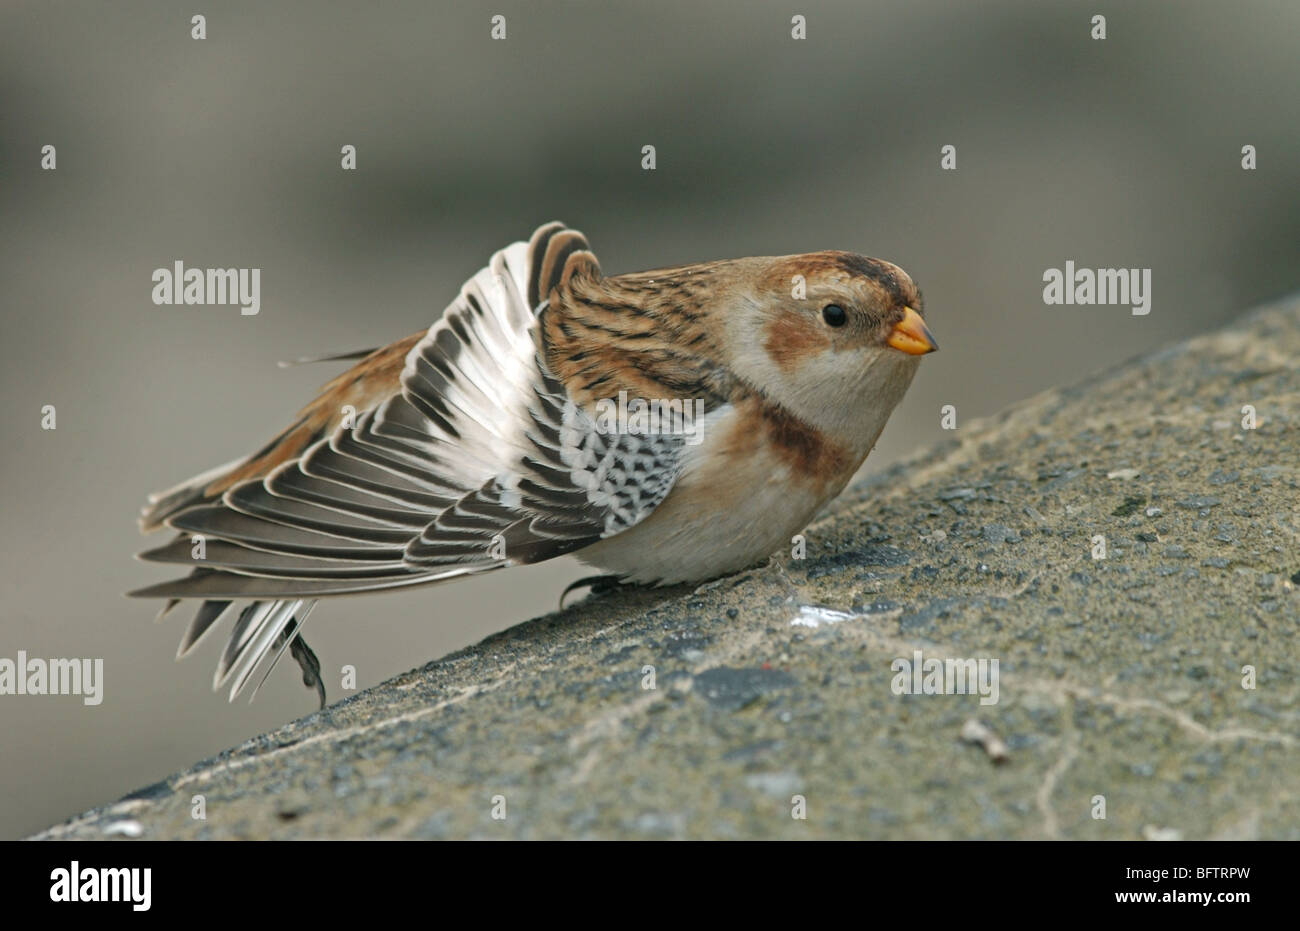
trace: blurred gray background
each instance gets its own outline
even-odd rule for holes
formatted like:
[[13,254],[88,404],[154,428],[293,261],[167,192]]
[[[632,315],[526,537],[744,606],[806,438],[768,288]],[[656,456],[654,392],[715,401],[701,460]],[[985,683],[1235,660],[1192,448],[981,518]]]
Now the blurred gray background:
[[[1300,4],[1278,2],[805,2],[789,3],[254,3],[6,3],[0,21],[0,273],[3,281],[0,656],[104,657],[105,701],[93,708],[74,697],[0,696],[0,837],[15,837],[117,797],[316,706],[286,663],[250,707],[209,691],[219,646],[214,638],[181,664],[172,661],[185,618],[152,624],[154,605],[121,597],[167,572],[136,562],[135,514],[146,493],[261,446],[341,365],[277,369],[277,359],[381,344],[427,326],[492,251],[557,218],[586,232],[608,273],[707,259],[840,248],[894,260],[921,284],[941,353],[928,359],[866,468],[940,440],[939,406],[956,403],[961,421],[1227,320],[1237,310],[1300,285],[1300,100],[1296,51]],[[338,667],[355,664],[362,688],[553,607],[561,587],[583,571],[569,561],[439,588],[321,604],[309,627],[337,700]],[[1147,318],[1118,307],[1044,307],[1042,273],[1070,259],[1082,266],[1151,267],[1154,299]],[[190,266],[262,268],[262,313],[243,318],[235,307],[153,306],[151,271],[180,259]],[[358,171],[340,170],[341,145],[358,147]],[[943,144],[957,146],[958,171],[938,169]],[[792,13],[808,16],[808,40],[790,39]],[[1090,40],[1090,17],[1108,15],[1108,39]],[[489,40],[489,18],[507,16],[507,40]],[[208,16],[206,41],[190,39],[192,13]],[[657,146],[658,170],[641,171],[641,145]],[[57,431],[39,429],[43,404],[57,405]],[[1240,169],[1242,145],[1257,146],[1259,170]],[[58,170],[39,170],[44,144],[57,146]]]

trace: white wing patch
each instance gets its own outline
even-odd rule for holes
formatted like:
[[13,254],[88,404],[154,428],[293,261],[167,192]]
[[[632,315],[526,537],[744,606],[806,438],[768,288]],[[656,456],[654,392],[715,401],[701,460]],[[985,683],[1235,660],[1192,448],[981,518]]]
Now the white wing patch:
[[[138,596],[205,599],[181,645],[184,653],[240,599],[254,602],[242,610],[216,673],[217,686],[233,680],[232,699],[275,648],[277,659],[291,644],[307,678],[306,646],[295,641],[316,597],[420,584],[558,556],[628,528],[648,515],[665,498],[681,466],[682,436],[602,434],[588,414],[573,404],[545,366],[537,322],[561,257],[587,245],[579,233],[551,223],[495,255],[408,354],[395,392],[264,477],[232,486],[219,500],[182,509],[165,521],[182,536],[140,558],[190,567],[189,576],[131,593]],[[206,558],[196,563],[189,539],[196,533],[206,538]]]

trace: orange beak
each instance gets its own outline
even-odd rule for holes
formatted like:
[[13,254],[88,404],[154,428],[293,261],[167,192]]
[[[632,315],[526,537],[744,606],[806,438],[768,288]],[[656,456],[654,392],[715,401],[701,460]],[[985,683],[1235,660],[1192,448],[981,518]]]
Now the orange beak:
[[921,355],[938,350],[937,344],[918,312],[910,307],[906,307],[903,319],[895,325],[887,341],[887,345],[910,355]]

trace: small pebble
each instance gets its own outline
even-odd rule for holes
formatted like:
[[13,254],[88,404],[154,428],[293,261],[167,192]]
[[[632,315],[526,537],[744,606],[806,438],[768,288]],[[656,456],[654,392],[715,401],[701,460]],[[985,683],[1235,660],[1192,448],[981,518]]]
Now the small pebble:
[[112,836],[139,837],[145,832],[140,822],[133,820],[122,820],[107,824],[101,829],[106,836]]
[[1009,750],[1005,742],[1000,739],[991,729],[976,719],[968,719],[963,726],[960,733],[960,738],[965,742],[975,744],[983,748],[994,763],[1001,763],[1009,757]]
[[1144,839],[1151,841],[1178,841],[1182,839],[1183,835],[1180,830],[1172,828],[1163,828],[1153,825],[1145,825],[1142,831]]

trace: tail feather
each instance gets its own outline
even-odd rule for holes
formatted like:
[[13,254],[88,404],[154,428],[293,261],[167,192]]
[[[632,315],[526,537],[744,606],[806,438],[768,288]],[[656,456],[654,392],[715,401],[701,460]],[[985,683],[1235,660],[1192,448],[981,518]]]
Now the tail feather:
[[228,639],[214,674],[213,689],[218,690],[228,680],[232,670],[244,654],[247,647],[257,634],[261,624],[279,603],[275,601],[254,601],[243,610],[237,619]]
[[[253,600],[240,610],[226,642],[214,673],[213,687],[216,691],[231,682],[228,698],[232,702],[245,688],[267,656],[274,655],[250,697],[254,698],[286,650],[290,651],[303,670],[304,685],[315,688],[324,708],[325,696],[319,677],[319,663],[314,654],[301,640],[302,626],[317,602],[307,599],[283,599],[279,600]],[[207,599],[201,602],[178,647],[177,660],[187,655],[207,633],[232,612],[235,600]]]
[[232,605],[233,601],[225,600],[206,600],[201,605],[178,646],[177,660],[189,653],[203,636],[209,630],[221,619]]
[[280,634],[293,621],[294,615],[304,606],[301,600],[272,602],[272,609],[260,622],[254,635],[237,658],[229,674],[232,683],[229,695],[230,702],[240,693],[264,658],[269,653]]
[[303,671],[303,684],[308,687],[313,687],[317,690],[322,708],[326,705],[325,691],[319,677],[319,662],[301,636],[302,629],[316,602],[308,601],[305,606],[280,633],[272,647],[277,650],[261,679],[250,695],[250,702],[254,699],[273,671],[286,649],[290,649]]

